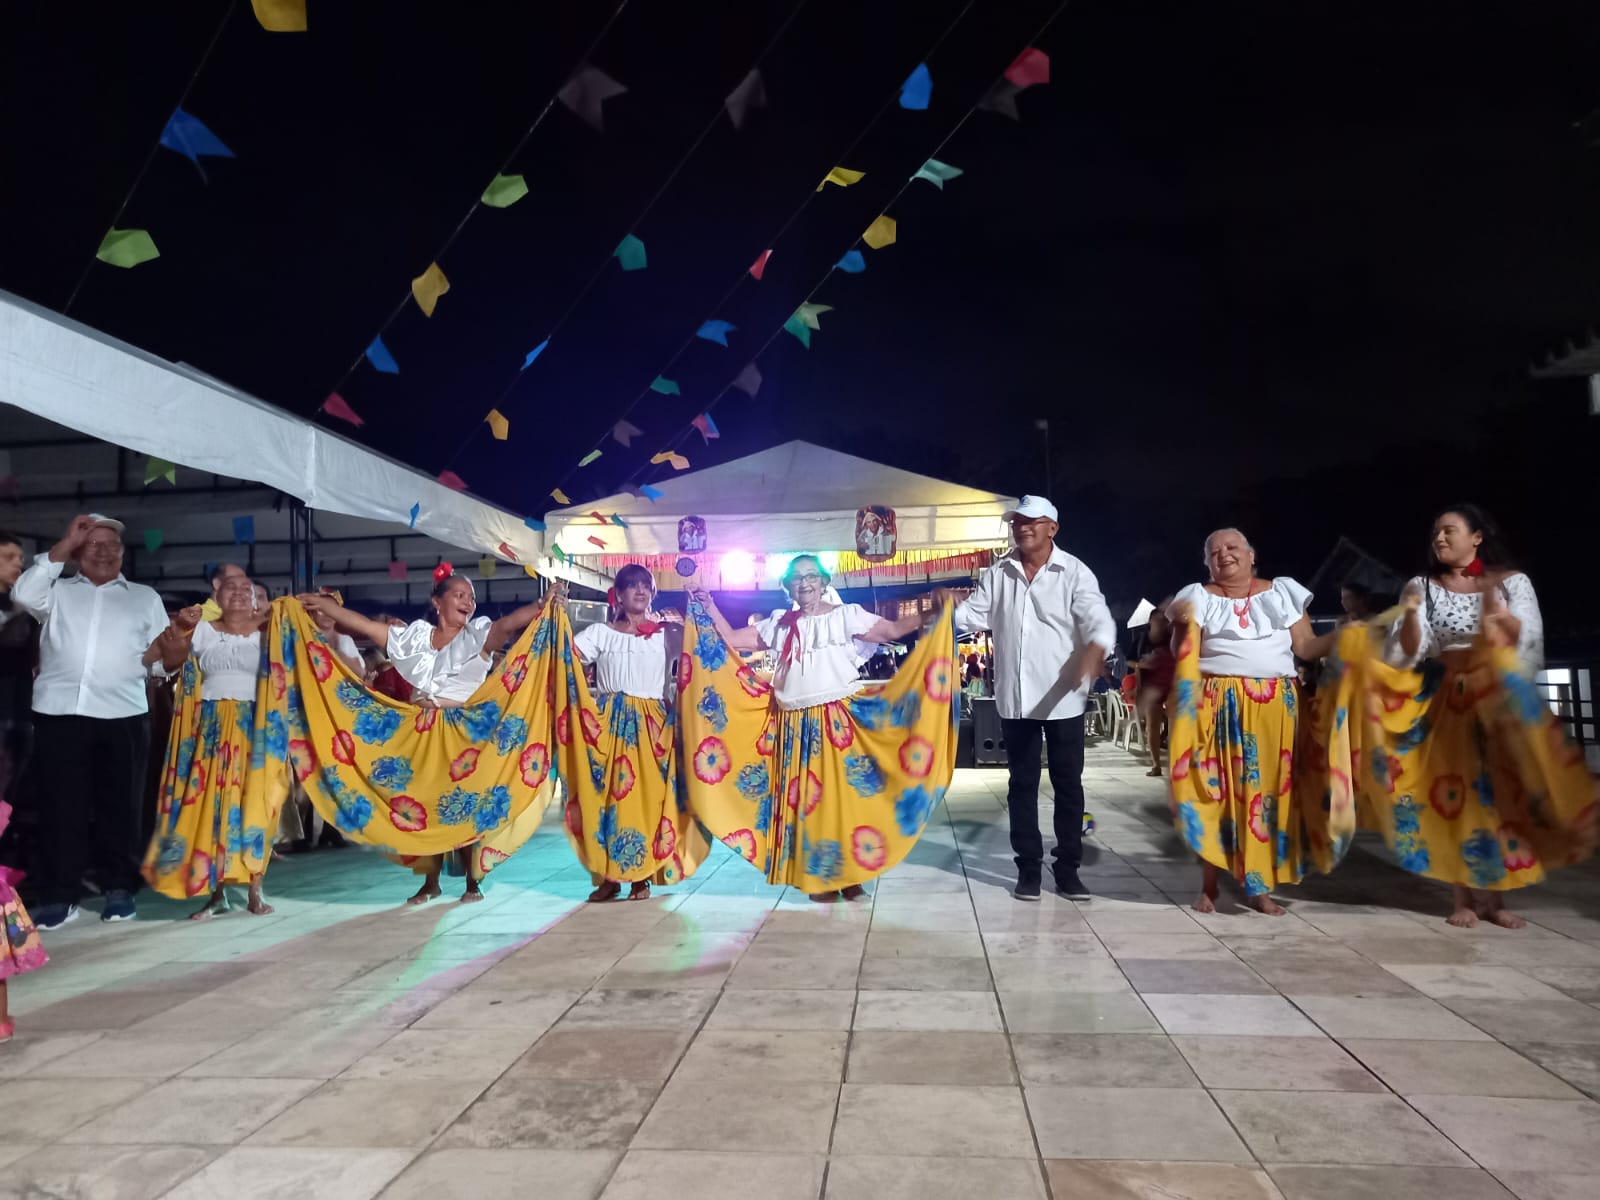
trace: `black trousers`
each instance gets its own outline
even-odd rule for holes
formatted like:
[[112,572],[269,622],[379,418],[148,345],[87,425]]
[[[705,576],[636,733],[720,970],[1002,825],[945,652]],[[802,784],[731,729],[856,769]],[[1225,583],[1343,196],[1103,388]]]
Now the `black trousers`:
[[1082,824],[1085,806],[1082,776],[1084,761],[1084,715],[1054,720],[1001,719],[1002,733],[1005,739],[1009,768],[1008,805],[1011,843],[1019,871],[1042,871],[1043,845],[1038,816],[1038,792],[1041,770],[1041,743],[1047,747],[1049,774],[1055,798],[1054,819],[1056,864],[1075,871],[1082,863]]
[[37,837],[27,895],[34,906],[78,902],[85,869],[92,865],[101,891],[137,891],[142,883],[140,872],[145,847],[139,843],[150,733],[148,715],[112,719],[34,714],[35,738],[30,774],[37,810]]

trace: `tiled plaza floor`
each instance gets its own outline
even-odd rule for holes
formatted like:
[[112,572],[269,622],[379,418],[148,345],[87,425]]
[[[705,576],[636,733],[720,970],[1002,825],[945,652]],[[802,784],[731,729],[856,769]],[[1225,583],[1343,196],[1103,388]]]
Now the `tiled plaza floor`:
[[1283,895],[1292,913],[1275,919],[1235,910],[1200,919],[1188,909],[1198,878],[1169,829],[1162,787],[1120,750],[1092,747],[1086,779],[1097,824],[1084,869],[1094,900],[1012,901],[1002,771],[963,771],[913,858],[882,880],[869,904],[823,907],[772,889],[721,849],[692,882],[648,903],[581,906],[587,888],[555,820],[490,882],[485,903],[397,907],[414,882],[394,866],[352,849],[275,862],[267,880],[276,915],[183,922],[186,907],[145,897],[139,921],[107,928],[92,915],[46,937],[53,964],[11,987],[20,1035],[0,1051],[0,1195],[38,1197],[404,1197],[755,1200],[1117,1200],[1379,1200],[1595,1200],[1600,1186],[1600,877],[1592,866],[1564,873],[1512,903],[1535,923],[1524,931],[1448,929],[1446,894],[1358,850],[1334,878]]

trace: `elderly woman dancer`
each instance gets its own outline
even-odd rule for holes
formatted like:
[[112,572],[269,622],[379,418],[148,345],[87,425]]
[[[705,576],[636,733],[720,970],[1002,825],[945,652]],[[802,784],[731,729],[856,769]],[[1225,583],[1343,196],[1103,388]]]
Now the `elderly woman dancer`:
[[[795,557],[782,578],[796,608],[776,610],[754,626],[733,630],[705,591],[694,591],[679,678],[679,713],[683,728],[690,807],[712,832],[767,875],[768,881],[797,887],[819,903],[863,897],[862,884],[881,875],[909,852],[947,788],[953,772],[956,723],[954,637],[949,602],[892,679],[869,685],[859,679],[856,640],[882,644],[905,637],[923,626],[919,611],[891,623],[854,604],[833,605],[825,597],[830,578],[814,554]],[[771,648],[778,660],[770,689],[727,652]]]
[[1543,625],[1537,598],[1528,576],[1515,568],[1492,519],[1473,504],[1457,504],[1439,514],[1433,525],[1427,573],[1411,580],[1401,596],[1405,611],[1389,632],[1386,664],[1372,661],[1365,735],[1372,744],[1363,795],[1402,867],[1453,885],[1454,901],[1449,924],[1468,928],[1483,919],[1514,930],[1526,924],[1504,907],[1503,892],[1540,882],[1548,870],[1577,861],[1593,850],[1600,824],[1595,787],[1585,764],[1531,679],[1543,666]]
[[191,638],[182,642],[163,634],[151,647],[161,653],[166,670],[183,672],[160,785],[157,826],[145,858],[143,874],[150,887],[177,900],[209,893],[206,903],[190,917],[197,920],[228,911],[225,883],[248,885],[247,911],[258,916],[272,913],[261,892],[278,814],[265,812],[260,789],[247,789],[261,658],[261,613],[257,612],[253,582],[241,573],[228,573],[219,579],[215,596],[221,615],[213,621],[203,620],[199,605],[181,611],[173,620],[177,629],[192,630]]
[[[1273,916],[1285,912],[1269,895],[1277,885],[1297,882],[1304,874],[1308,855],[1325,871],[1342,855],[1354,827],[1353,800],[1346,772],[1342,789],[1329,796],[1296,796],[1294,765],[1299,714],[1294,658],[1318,659],[1329,653],[1335,635],[1314,636],[1305,612],[1312,594],[1290,577],[1262,580],[1255,575],[1256,552],[1241,531],[1229,528],[1211,533],[1203,547],[1210,581],[1183,588],[1171,605],[1178,662],[1172,700],[1170,785],[1177,827],[1189,849],[1202,858],[1203,880],[1196,911],[1215,912],[1220,871],[1227,870],[1242,888],[1251,906]],[[1329,834],[1330,819],[1341,832]]]
[[[476,602],[473,584],[446,562],[435,568],[430,601],[433,616],[402,627],[354,613],[328,595],[302,595],[299,600],[319,626],[325,618],[341,631],[362,636],[385,648],[389,661],[413,688],[412,702],[425,708],[449,708],[463,706],[489,676],[492,653],[542,615],[543,601],[524,605],[496,620],[475,615]],[[425,881],[407,903],[415,906],[441,896],[439,878],[445,864],[443,855],[428,855],[408,863]],[[466,880],[463,902],[480,901],[483,860],[465,847],[456,852]],[[496,862],[518,848],[488,834],[484,841],[495,843]],[[534,827],[540,814],[533,814]]]

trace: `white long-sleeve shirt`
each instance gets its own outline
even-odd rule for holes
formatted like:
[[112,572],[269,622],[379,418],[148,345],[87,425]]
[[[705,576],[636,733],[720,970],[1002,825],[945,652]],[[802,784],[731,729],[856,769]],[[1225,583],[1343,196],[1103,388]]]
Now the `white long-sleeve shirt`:
[[961,632],[991,630],[995,649],[995,697],[999,715],[1006,719],[1054,720],[1079,716],[1085,711],[1091,681],[1085,678],[1075,690],[1068,690],[1062,675],[1070,658],[1083,646],[1094,644],[1109,652],[1116,644],[1116,628],[1093,571],[1075,557],[1056,547],[1030,583],[1015,549],[983,572],[973,593],[955,609],[954,622]]
[[33,691],[33,711],[45,715],[73,715],[110,719],[138,716],[148,712],[143,655],[170,622],[158,594],[151,588],[128,581],[122,576],[97,586],[81,574],[62,579],[64,564],[52,561],[47,554],[39,554],[12,589],[12,601],[41,621],[40,665]]

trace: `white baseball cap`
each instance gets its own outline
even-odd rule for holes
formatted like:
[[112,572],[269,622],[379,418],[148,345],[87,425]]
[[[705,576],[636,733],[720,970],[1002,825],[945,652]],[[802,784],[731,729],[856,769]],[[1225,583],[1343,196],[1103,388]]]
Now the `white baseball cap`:
[[93,528],[103,527],[112,529],[120,535],[126,530],[123,522],[114,518],[98,513],[89,513]]
[[1037,518],[1047,518],[1053,521],[1058,521],[1058,514],[1054,505],[1047,499],[1038,496],[1024,495],[1018,505],[1004,514],[1004,519],[1008,521],[1016,516],[1032,519]]

